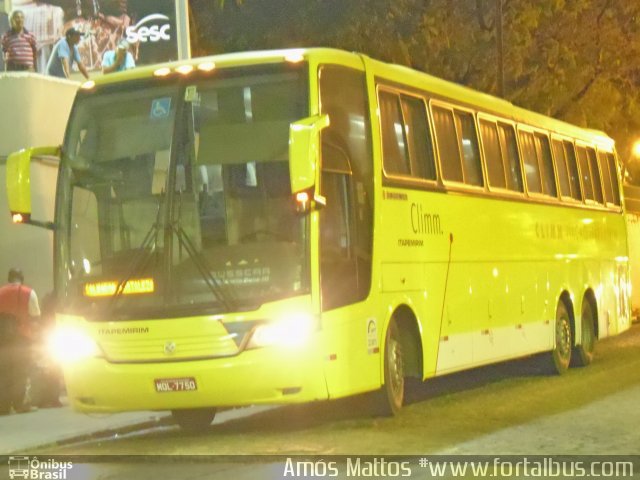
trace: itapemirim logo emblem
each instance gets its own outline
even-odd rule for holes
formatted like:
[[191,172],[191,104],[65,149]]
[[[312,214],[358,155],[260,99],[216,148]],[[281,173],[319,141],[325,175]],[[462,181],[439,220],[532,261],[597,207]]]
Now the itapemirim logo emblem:
[[171,341],[169,341],[165,343],[164,348],[164,353],[167,355],[172,355],[174,352],[175,354],[176,346],[175,342]]
[[67,480],[67,471],[73,468],[72,462],[62,462],[52,459],[40,460],[36,457],[31,458],[26,456],[10,456],[8,460],[9,472],[9,477],[11,480],[16,479],[49,480]]

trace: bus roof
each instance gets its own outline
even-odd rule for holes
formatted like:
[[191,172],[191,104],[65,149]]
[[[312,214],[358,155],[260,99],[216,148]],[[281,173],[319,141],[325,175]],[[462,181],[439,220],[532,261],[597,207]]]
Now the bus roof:
[[402,85],[429,92],[442,99],[516,122],[521,122],[559,134],[573,137],[606,149],[613,149],[614,141],[605,132],[581,127],[529,110],[514,105],[508,101],[407,67],[383,62],[368,57],[362,54],[329,48],[298,48],[292,49],[239,52],[223,54],[139,67],[129,70],[97,77],[94,84],[100,85],[147,78],[164,73],[169,74],[182,70],[185,74],[198,69],[209,69],[261,64],[278,63],[286,61],[296,62],[317,57],[324,62],[337,61],[341,59],[361,59],[369,64],[375,76]]

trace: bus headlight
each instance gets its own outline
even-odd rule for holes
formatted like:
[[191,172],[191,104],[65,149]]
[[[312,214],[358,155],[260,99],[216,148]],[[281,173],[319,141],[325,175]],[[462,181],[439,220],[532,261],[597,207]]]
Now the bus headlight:
[[285,317],[279,320],[267,323],[257,325],[254,330],[248,344],[247,348],[255,348],[273,346],[287,347],[291,348],[302,347],[306,346],[316,328],[316,322],[312,315],[304,313],[297,313]]
[[102,356],[102,352],[93,338],[83,331],[79,329],[71,327],[59,327],[54,330],[47,340],[47,345],[49,353],[53,359],[60,363],[74,363],[88,358]]

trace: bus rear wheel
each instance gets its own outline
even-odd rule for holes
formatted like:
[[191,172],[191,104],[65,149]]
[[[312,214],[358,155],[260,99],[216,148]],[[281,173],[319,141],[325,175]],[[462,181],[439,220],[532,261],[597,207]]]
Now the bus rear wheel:
[[400,333],[399,328],[396,322],[392,321],[387,331],[384,353],[384,384],[379,394],[380,400],[379,402],[381,415],[390,416],[397,414],[400,410],[404,401],[405,383],[404,360],[402,344],[400,338]]
[[576,366],[586,366],[592,363],[595,347],[596,340],[595,327],[595,322],[596,318],[594,314],[593,306],[589,300],[585,299],[582,307],[580,344],[576,346],[574,350],[573,361]]
[[195,409],[188,409],[172,410],[172,415],[174,422],[180,426],[184,430],[192,432],[197,432],[206,430],[214,419],[216,412],[216,408],[197,408]]
[[568,370],[571,360],[573,345],[572,331],[570,314],[564,301],[560,301],[557,307],[555,325],[555,337],[554,348],[551,353],[553,371],[561,375]]

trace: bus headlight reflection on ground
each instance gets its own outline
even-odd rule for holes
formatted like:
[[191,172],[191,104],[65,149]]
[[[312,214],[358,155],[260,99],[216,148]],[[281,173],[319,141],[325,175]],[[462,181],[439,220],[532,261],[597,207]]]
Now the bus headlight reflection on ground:
[[54,330],[47,340],[47,348],[52,358],[60,363],[72,363],[84,360],[93,357],[101,356],[101,351],[96,342],[88,334],[81,330],[71,327],[62,327]]
[[308,344],[316,325],[313,316],[305,313],[297,313],[285,317],[279,320],[269,323],[259,324],[254,330],[247,348],[255,348],[271,346],[277,346],[293,348],[299,347],[303,347]]

